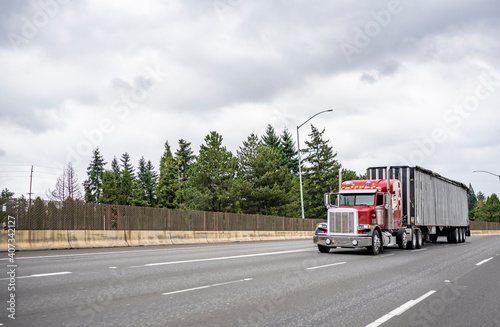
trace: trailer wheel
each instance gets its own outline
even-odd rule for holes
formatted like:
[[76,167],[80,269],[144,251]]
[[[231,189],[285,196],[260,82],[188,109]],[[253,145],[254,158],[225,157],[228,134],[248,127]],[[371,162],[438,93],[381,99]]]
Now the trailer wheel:
[[404,228],[402,228],[398,230],[396,237],[396,241],[400,249],[406,249],[408,241],[406,231]]
[[377,231],[375,231],[372,236],[372,246],[368,247],[367,249],[369,253],[370,254],[374,255],[378,255],[381,251],[382,245],[382,243],[379,232]]
[[458,238],[458,243],[463,243],[463,235],[462,228],[457,228]]
[[466,234],[466,228],[462,228],[463,237],[462,238],[462,242],[464,243],[466,242],[467,234],[466,236],[467,232]]
[[422,248],[423,244],[423,242],[422,233],[420,229],[418,229],[414,231],[415,233],[414,237],[416,238],[416,249],[418,249]]
[[318,243],[318,248],[319,252],[324,253],[329,253],[330,249],[329,247],[324,247],[326,246],[320,245]]
[[417,245],[416,229],[412,229],[412,239],[407,248],[412,250],[416,249]]
[[450,243],[455,243],[453,244],[459,243],[459,235],[458,228],[453,228],[450,233]]

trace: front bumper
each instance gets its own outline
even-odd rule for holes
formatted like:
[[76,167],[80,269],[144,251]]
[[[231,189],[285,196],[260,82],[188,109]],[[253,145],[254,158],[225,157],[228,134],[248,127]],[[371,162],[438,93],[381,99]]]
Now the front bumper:
[[[335,235],[319,234],[314,236],[313,241],[316,244],[321,245],[327,247],[341,247],[352,248],[365,247],[372,246],[372,237],[369,235],[364,236],[360,235]],[[329,240],[329,244],[327,243],[327,239]]]

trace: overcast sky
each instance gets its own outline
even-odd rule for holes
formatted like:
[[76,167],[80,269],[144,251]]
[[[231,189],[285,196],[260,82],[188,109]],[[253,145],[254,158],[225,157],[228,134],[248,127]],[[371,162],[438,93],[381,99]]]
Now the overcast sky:
[[[175,151],[181,138],[190,142],[196,154],[207,133],[216,131],[223,136],[225,146],[234,153],[252,132],[261,136],[270,123],[280,135],[286,127],[296,139],[296,127],[318,112],[329,109],[334,112],[319,115],[309,122],[325,132],[343,167],[363,174],[368,166],[419,165],[466,184],[488,195],[500,192],[500,178],[476,170],[500,173],[500,4],[497,0],[483,1],[290,1],[229,0],[167,1],[14,1],[0,0],[0,189],[8,188],[18,196],[29,193],[30,169],[34,165],[33,196],[43,196],[53,187],[63,168],[70,160],[83,182],[93,148],[99,147],[107,162],[128,152],[135,166],[142,155],[157,167],[167,140]],[[300,128],[301,147],[311,131],[309,123]]]

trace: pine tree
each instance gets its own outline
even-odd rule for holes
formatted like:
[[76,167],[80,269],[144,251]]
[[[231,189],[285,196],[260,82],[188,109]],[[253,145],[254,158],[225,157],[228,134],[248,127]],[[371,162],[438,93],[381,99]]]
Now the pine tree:
[[156,193],[158,200],[158,206],[166,208],[177,208],[176,197],[176,192],[178,188],[179,181],[177,164],[174,159],[168,141],[165,144],[165,149],[160,161],[160,172],[158,184]]
[[103,173],[102,190],[101,195],[99,198],[99,203],[106,204],[118,204],[117,198],[116,187],[116,177],[112,171],[106,171]]
[[225,211],[234,210],[233,206],[234,196],[232,192],[237,163],[231,152],[226,149],[222,144],[223,137],[216,132],[212,132],[204,138],[205,144],[201,144],[199,155],[195,163],[192,164],[189,171],[188,187],[186,191],[186,196],[189,200],[191,209],[213,211]]
[[136,179],[132,179],[132,189],[130,199],[130,203],[129,204],[133,206],[138,206],[143,207],[147,206],[146,196],[143,188],[140,182]]
[[158,178],[157,174],[150,160],[146,162],[143,156],[139,161],[139,165],[138,180],[144,191],[145,197],[146,202],[148,206],[152,207],[156,205],[156,190]]
[[[362,180],[366,180],[366,175],[358,175],[355,171],[347,169],[343,169],[342,172],[342,179],[343,181]],[[334,191],[338,191],[338,186],[333,189]]]
[[478,201],[473,188],[471,184],[469,184],[469,193],[468,197],[469,211],[471,211],[474,209],[475,205],[477,202]]
[[134,169],[130,161],[130,155],[126,152],[120,157],[121,165],[121,174],[119,191],[118,196],[118,204],[123,205],[132,205],[133,199],[132,201],[133,193],[133,183],[135,178],[134,175]]
[[238,206],[242,211],[243,213],[254,214],[259,213],[259,209],[258,205],[252,197],[251,195],[254,186],[253,183],[256,173],[255,168],[258,149],[264,145],[262,143],[255,134],[251,134],[239,149],[237,152],[238,165],[237,176],[235,183],[235,189],[237,192],[237,196],[239,199]]
[[264,136],[262,136],[262,140],[265,146],[266,145],[267,146],[278,150],[280,145],[280,139],[276,134],[273,126],[269,124],[268,124],[266,128],[266,132]]
[[286,128],[280,138],[279,151],[283,158],[283,165],[285,165],[290,173],[298,177],[298,156],[295,143],[291,135]]
[[131,175],[130,170],[126,169],[122,172],[122,176],[118,196],[118,204],[123,205],[131,205],[132,203],[133,183],[134,179]]
[[104,169],[105,163],[104,159],[100,153],[98,146],[93,152],[93,156],[89,165],[87,169],[88,179],[84,182],[85,194],[85,198],[86,202],[91,203],[97,203],[101,195]]
[[130,174],[134,179],[135,175],[134,169],[130,161],[130,157],[128,153],[126,151],[122,156],[120,160],[121,162],[122,171],[128,170]]
[[122,173],[120,165],[115,155],[111,163],[111,170],[115,176],[116,192],[117,198],[121,191],[121,187]]
[[195,157],[191,148],[191,143],[181,139],[178,141],[179,147],[175,154],[175,162],[176,160],[178,170],[177,175],[178,181],[176,193],[176,202],[180,205],[184,205],[185,199],[184,195],[187,184],[189,167],[194,161]]
[[304,191],[304,205],[307,217],[320,219],[325,217],[326,211],[323,201],[324,194],[329,192],[338,188],[338,172],[340,165],[335,158],[337,154],[333,152],[333,148],[328,145],[329,140],[323,140],[324,128],[321,132],[311,124],[311,133],[309,135],[312,140],[306,141],[307,148],[301,151],[306,154],[305,162],[307,163],[303,171],[304,183],[303,187]]
[[290,175],[286,166],[282,165],[282,157],[278,151],[278,149],[262,144],[253,133],[242,146],[238,152],[238,157],[239,165],[237,182],[240,199],[240,207],[244,213],[271,215],[284,215],[286,211],[286,207],[292,200],[289,196],[292,186],[292,175]]

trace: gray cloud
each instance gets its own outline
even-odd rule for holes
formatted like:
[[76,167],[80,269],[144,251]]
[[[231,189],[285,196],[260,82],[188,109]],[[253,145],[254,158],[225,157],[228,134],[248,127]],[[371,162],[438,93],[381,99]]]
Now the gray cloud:
[[[349,144],[347,165],[359,162],[359,152],[352,149],[363,149],[367,158],[377,157],[376,148],[383,148],[385,161],[394,152],[418,150],[415,141],[429,138],[434,124],[442,124],[442,115],[469,94],[474,94],[478,76],[499,66],[500,41],[498,37],[500,6],[489,0],[471,2],[446,0],[439,2],[402,0],[400,12],[385,17],[390,1],[370,1],[360,6],[355,3],[320,0],[308,3],[300,1],[170,1],[163,2],[149,1],[126,5],[87,1],[69,2],[59,7],[57,14],[15,51],[9,39],[9,33],[22,34],[23,25],[42,9],[40,1],[0,1],[0,41],[2,78],[0,82],[0,130],[17,131],[8,136],[21,139],[27,144],[26,130],[36,133],[39,139],[63,151],[60,157],[67,158],[67,150],[87,141],[74,121],[85,120],[85,131],[96,129],[114,101],[136,90],[148,91],[138,105],[142,110],[113,112],[115,132],[101,137],[103,151],[112,151],[122,144],[143,144],[155,138],[182,138],[201,143],[201,135],[220,126],[230,133],[262,130],[269,121],[286,121],[290,126],[311,116],[317,108],[336,108],[333,118],[323,116],[314,122],[332,131],[336,144]],[[444,149],[427,159],[429,164],[457,163],[465,160],[466,154],[451,159],[459,141],[468,149],[493,148],[500,135],[488,123],[500,119],[490,103],[496,101],[497,90],[459,128],[450,132]],[[148,68],[158,66],[165,75],[159,83],[148,72]],[[122,129],[130,130],[129,120],[134,120],[135,143],[130,143]],[[1,154],[21,158],[26,155],[13,148],[3,147]],[[46,136],[59,130],[76,136],[72,139]],[[245,115],[250,109],[263,116],[250,123]],[[342,43],[356,47],[349,59],[342,50]],[[246,137],[233,134],[224,136],[236,145]],[[144,147],[122,149],[140,157]],[[395,126],[391,129],[379,128],[387,117]],[[226,121],[226,110],[231,110],[232,120]],[[360,122],[367,128],[359,131],[355,125]],[[467,138],[462,133],[462,128],[467,128]],[[143,118],[144,127],[136,122]],[[241,116],[244,122],[234,121]]]

